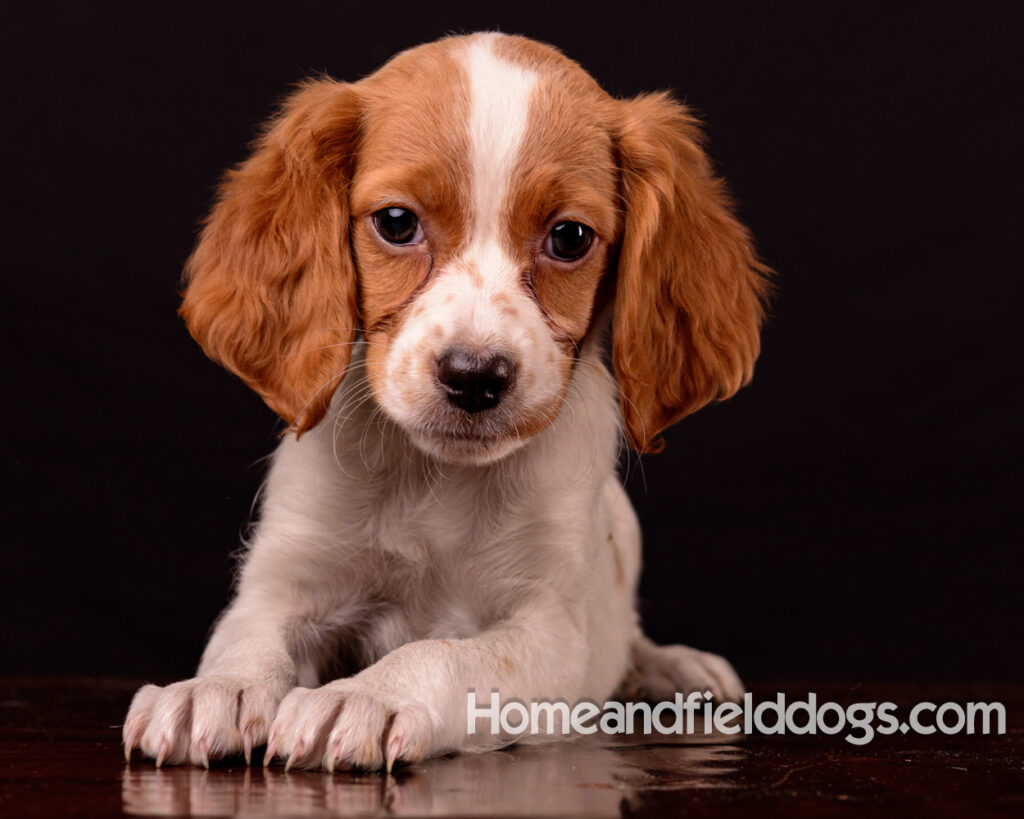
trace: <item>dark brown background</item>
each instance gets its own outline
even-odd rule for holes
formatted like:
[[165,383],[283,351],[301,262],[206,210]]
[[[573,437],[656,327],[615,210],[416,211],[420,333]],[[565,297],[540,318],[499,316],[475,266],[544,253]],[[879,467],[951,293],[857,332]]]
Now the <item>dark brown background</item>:
[[245,155],[245,145],[291,83],[320,70],[351,80],[370,72],[394,52],[450,31],[496,28],[555,42],[619,96],[670,87],[707,119],[712,154],[730,181],[764,256],[779,272],[780,288],[754,384],[730,403],[704,410],[669,433],[667,452],[630,469],[629,486],[647,533],[644,616],[653,635],[723,651],[749,677],[1024,679],[1020,497],[1021,192],[1024,188],[1021,122],[1022,18],[1015,3],[688,3],[606,8],[590,4],[473,4],[447,13],[433,4],[294,2],[277,6],[162,3],[45,3],[4,12],[2,161],[6,471],[0,591],[0,672],[190,675],[212,621],[227,599],[235,549],[278,425],[258,398],[206,360],[175,317],[177,277],[219,172]]

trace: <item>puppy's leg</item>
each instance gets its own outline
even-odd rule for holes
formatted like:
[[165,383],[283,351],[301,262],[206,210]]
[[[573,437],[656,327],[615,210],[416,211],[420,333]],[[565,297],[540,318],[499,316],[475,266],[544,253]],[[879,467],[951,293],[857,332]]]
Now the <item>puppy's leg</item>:
[[145,755],[156,760],[157,765],[187,763],[209,765],[210,760],[241,752],[249,763],[252,749],[264,742],[280,701],[296,682],[296,666],[286,647],[284,622],[266,603],[257,606],[240,598],[233,603],[221,618],[205,651],[196,677],[163,687],[148,685],[139,690],[132,701],[123,729],[126,760],[136,746]]
[[287,759],[286,767],[388,769],[398,760],[417,761],[423,757],[456,750],[482,750],[507,744],[512,738],[479,731],[471,735],[467,731],[468,691],[476,691],[478,707],[488,707],[492,690],[498,692],[501,701],[538,699],[574,701],[583,696],[588,660],[582,617],[562,600],[531,600],[530,605],[496,627],[470,638],[425,640],[404,644],[352,678],[337,680],[318,689],[295,688],[282,702],[269,736],[268,751]]
[[710,691],[716,701],[740,701],[744,695],[744,685],[729,662],[720,656],[681,645],[658,646],[643,634],[639,634],[632,644],[633,667],[624,681],[620,694],[625,698],[644,698],[653,701],[671,700],[677,692],[684,693]]

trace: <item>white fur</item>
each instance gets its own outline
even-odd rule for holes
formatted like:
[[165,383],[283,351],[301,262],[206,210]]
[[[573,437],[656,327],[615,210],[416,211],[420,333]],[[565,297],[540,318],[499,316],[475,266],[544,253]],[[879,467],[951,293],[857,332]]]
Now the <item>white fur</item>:
[[[466,733],[466,693],[499,691],[503,699],[604,700],[628,677],[661,696],[673,688],[711,690],[719,697],[736,698],[743,689],[727,662],[683,647],[657,648],[641,634],[633,604],[641,554],[637,520],[615,473],[621,436],[615,384],[601,361],[601,332],[590,333],[563,393],[563,356],[501,246],[503,194],[526,126],[533,75],[494,57],[489,38],[475,38],[464,55],[472,87],[473,233],[464,253],[432,279],[390,345],[380,392],[372,397],[360,346],[323,422],[299,439],[285,437],[273,458],[263,495],[260,519],[240,574],[236,597],[216,626],[194,680],[139,690],[124,726],[125,744],[159,761],[201,763],[268,743],[267,759],[280,754],[293,766],[374,768],[452,750],[482,750],[512,739]],[[430,421],[445,399],[432,380],[437,354],[455,343],[514,356],[519,381],[497,412],[494,443],[478,442],[460,449],[430,436]],[[529,439],[510,433],[525,417],[557,412],[553,422]],[[495,301],[499,294],[516,308],[518,319],[502,318]]]
[[511,172],[519,156],[519,149],[527,128],[531,96],[539,78],[536,73],[498,57],[492,49],[496,34],[468,40],[462,62],[470,80],[471,102],[469,129],[473,184],[472,199],[473,203],[474,237],[478,242],[497,241],[500,230],[500,215]]

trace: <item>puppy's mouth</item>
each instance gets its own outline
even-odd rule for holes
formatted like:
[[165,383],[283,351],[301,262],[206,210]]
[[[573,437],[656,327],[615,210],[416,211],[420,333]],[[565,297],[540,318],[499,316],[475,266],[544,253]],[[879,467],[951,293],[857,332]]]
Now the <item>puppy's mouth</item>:
[[445,441],[486,444],[495,442],[511,436],[510,434],[498,433],[492,433],[440,427],[428,427],[419,431],[426,436]]
[[411,438],[422,450],[443,460],[455,463],[484,464],[499,460],[519,447],[524,441],[514,426],[501,423],[494,419],[469,419],[461,418],[423,424],[407,430]]
[[470,425],[462,424],[430,424],[417,428],[416,432],[421,436],[443,443],[487,446],[511,438],[516,438],[515,429],[503,429],[493,424]]

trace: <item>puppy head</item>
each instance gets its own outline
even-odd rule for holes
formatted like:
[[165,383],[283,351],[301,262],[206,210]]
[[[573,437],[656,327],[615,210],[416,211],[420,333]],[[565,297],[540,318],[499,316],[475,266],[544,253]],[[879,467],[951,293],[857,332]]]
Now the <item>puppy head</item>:
[[454,462],[485,463],[507,455],[552,422],[564,402],[581,341],[591,329],[598,296],[614,286],[613,356],[628,436],[640,451],[656,451],[660,430],[711,400],[733,394],[749,377],[758,348],[763,272],[700,148],[698,128],[682,106],[661,95],[620,102],[611,98],[578,66],[551,48],[517,37],[474,35],[440,41],[403,53],[360,83],[310,82],[291,97],[243,165],[229,173],[188,267],[182,315],[206,352],[243,378],[300,434],[320,421],[344,372],[357,326],[367,342],[367,380],[379,405],[423,451]]

